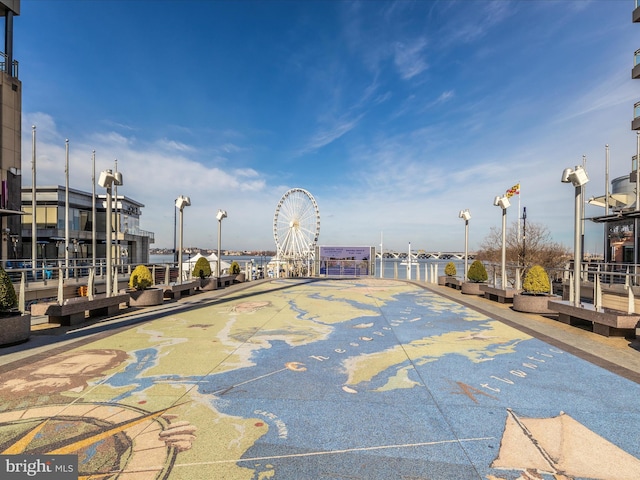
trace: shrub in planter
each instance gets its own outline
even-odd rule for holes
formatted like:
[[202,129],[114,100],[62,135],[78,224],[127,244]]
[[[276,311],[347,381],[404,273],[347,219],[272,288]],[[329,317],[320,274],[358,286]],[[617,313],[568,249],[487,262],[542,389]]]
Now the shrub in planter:
[[467,275],[468,281],[475,283],[480,283],[488,281],[488,275],[485,266],[479,260],[475,260],[469,268]]
[[0,268],[0,312],[16,314],[17,313],[18,301],[14,287],[8,274],[1,266]]
[[544,314],[549,314],[556,313],[548,309],[548,302],[550,298],[555,296],[551,292],[551,285],[547,273],[543,267],[536,265],[527,271],[523,284],[523,293],[514,295],[513,302],[513,309],[520,312]]
[[523,292],[534,295],[549,295],[551,288],[548,275],[544,268],[539,265],[535,265],[528,270],[523,281]]
[[151,288],[154,282],[151,272],[145,265],[138,265],[131,274],[129,282],[129,287],[135,291],[130,292],[130,305],[136,307],[141,307],[159,305],[163,303],[163,290],[159,288]]
[[240,266],[237,261],[233,261],[230,266],[229,271],[230,274],[235,275],[240,273],[241,271]]
[[479,260],[475,260],[471,265],[467,273],[467,277],[468,281],[462,283],[461,290],[462,294],[483,295],[483,293],[480,288],[482,283],[487,282],[488,276],[485,266]]
[[456,276],[457,271],[454,263],[452,262],[448,262],[445,267],[444,270],[445,275],[454,277],[455,276]]
[[129,281],[129,287],[136,290],[144,290],[148,288],[153,285],[153,279],[149,268],[144,265],[137,265],[131,274]]
[[206,257],[201,257],[197,260],[191,275],[196,278],[204,279],[210,277],[212,274],[211,267],[209,262]]
[[6,271],[0,267],[0,318],[0,345],[9,345],[23,342],[28,340],[30,336],[31,324],[31,316],[28,314],[22,314],[18,309],[18,299],[13,285]]

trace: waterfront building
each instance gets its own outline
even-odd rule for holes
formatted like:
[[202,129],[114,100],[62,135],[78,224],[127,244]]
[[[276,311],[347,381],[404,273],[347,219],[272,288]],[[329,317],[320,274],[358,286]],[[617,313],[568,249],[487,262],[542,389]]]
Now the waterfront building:
[[[21,109],[22,85],[18,77],[18,62],[14,59],[13,30],[13,19],[20,14],[20,0],[0,0],[0,19],[4,20],[4,44],[0,53],[0,224],[3,240],[7,240],[11,234],[17,235],[20,229],[21,203],[21,186],[22,182],[21,165]],[[7,241],[0,241],[0,250],[2,258],[6,259],[11,243]]]
[[[602,196],[590,199],[589,203],[605,208],[604,214],[592,218],[593,222],[604,224],[604,262],[609,263],[640,263],[640,192],[638,188],[640,177],[638,160],[640,156],[640,100],[634,104],[634,117],[631,123],[631,129],[637,132],[637,153],[632,158],[630,174],[613,179],[609,187],[607,178],[607,192]],[[631,72],[631,79],[640,79],[640,48],[634,53],[634,65]],[[632,13],[632,23],[640,23],[640,0],[634,0],[634,9]]]
[[[107,235],[106,230],[106,195],[96,195],[96,225],[93,229],[93,202],[92,193],[69,188],[69,198],[68,213],[69,259],[89,261],[93,258],[92,241],[94,229],[96,234],[96,258],[103,260],[106,256]],[[140,229],[140,220],[143,204],[126,196],[119,194],[112,197],[112,257],[115,263],[149,263],[149,247],[154,241],[154,233]],[[66,188],[61,186],[36,187],[36,203],[35,201],[37,256],[39,260],[65,259],[65,246]],[[31,257],[32,239],[32,219],[33,207],[31,187],[22,188],[22,211],[20,236],[11,236],[6,243],[11,243],[9,258],[27,258]]]

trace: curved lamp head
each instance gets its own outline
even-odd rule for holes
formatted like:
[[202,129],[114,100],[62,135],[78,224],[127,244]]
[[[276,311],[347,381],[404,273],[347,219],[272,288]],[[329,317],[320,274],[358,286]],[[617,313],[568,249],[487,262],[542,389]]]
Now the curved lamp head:
[[466,221],[470,220],[471,216],[469,210],[467,209],[463,210],[461,210],[459,214],[459,218],[461,218],[465,220]]
[[566,183],[572,183],[574,187],[584,186],[589,180],[588,175],[582,166],[577,166],[573,169],[569,168],[564,169],[563,174],[562,172],[561,182]]
[[220,221],[225,218],[227,218],[227,212],[223,210],[219,209],[216,216],[217,220]]
[[189,206],[191,205],[190,198],[187,196],[180,195],[176,201],[175,205],[178,209],[182,210],[184,207]]
[[494,205],[500,207],[504,210],[508,208],[510,206],[510,202],[507,196],[496,196],[494,200]]

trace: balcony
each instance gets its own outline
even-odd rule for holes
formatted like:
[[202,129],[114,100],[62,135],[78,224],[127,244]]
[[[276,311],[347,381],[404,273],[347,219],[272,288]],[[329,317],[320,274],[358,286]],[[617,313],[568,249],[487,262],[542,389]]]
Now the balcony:
[[634,118],[631,125],[631,129],[636,131],[640,130],[640,102],[636,102],[634,106]]
[[633,80],[634,79],[640,78],[640,49],[639,49],[635,51],[634,56],[634,67],[633,67],[631,76]]
[[11,77],[18,78],[18,68],[19,66],[18,61],[14,60],[13,61],[10,69],[7,68],[8,60],[7,56],[4,52],[0,52],[0,71],[8,73]]

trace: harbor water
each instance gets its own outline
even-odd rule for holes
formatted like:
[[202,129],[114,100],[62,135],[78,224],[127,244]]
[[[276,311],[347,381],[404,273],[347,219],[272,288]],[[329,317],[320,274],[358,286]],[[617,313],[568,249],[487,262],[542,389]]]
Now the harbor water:
[[[462,277],[464,270],[464,260],[452,259],[430,259],[418,259],[412,260],[411,275],[411,279],[415,280],[419,278],[425,281],[425,274],[430,277],[432,273],[437,276],[443,276],[446,263],[453,262],[456,268],[457,276]],[[405,259],[387,258],[382,259],[383,273],[382,278],[393,279],[393,278],[404,279],[408,279],[408,268]],[[261,266],[266,267],[272,257],[266,256],[226,256],[222,255],[222,261],[230,263],[235,260],[244,269],[246,263],[252,261],[255,267]],[[174,263],[173,255],[150,255],[150,263],[155,264],[159,264]],[[375,277],[380,277],[381,258],[376,258]],[[183,262],[187,262],[191,258],[187,255],[183,255]],[[471,265],[472,261],[470,259],[467,266]],[[418,278],[417,273],[418,268],[420,272]]]

